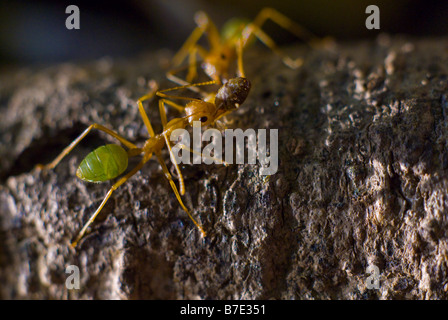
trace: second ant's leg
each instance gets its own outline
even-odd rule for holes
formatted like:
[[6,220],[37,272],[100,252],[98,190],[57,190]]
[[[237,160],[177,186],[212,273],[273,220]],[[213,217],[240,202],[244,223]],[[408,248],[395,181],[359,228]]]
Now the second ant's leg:
[[184,60],[193,47],[194,47],[205,31],[206,27],[196,27],[189,37],[185,42],[181,48],[175,55],[172,61],[173,61],[173,65],[176,67],[181,65]]
[[244,46],[242,37],[240,38],[238,42],[237,51],[237,57],[238,75],[240,77],[245,77],[245,74],[243,68],[243,46]]
[[200,231],[203,237],[205,237],[206,233],[202,227],[191,215],[189,211],[183,203],[180,195],[168,169],[165,163],[164,162],[162,157],[160,153],[156,153],[156,155],[164,173],[170,184],[175,194],[178,201],[182,208],[188,215],[195,225]]
[[252,35],[254,35],[262,42],[268,47],[276,54],[282,57],[284,63],[291,68],[295,69],[299,67],[303,64],[303,59],[299,58],[293,59],[284,53],[278,47],[274,41],[263,31],[257,26],[253,24],[249,24],[244,31],[244,40],[246,44],[248,38]]
[[209,44],[211,48],[215,48],[219,46],[220,46],[221,39],[220,34],[217,28],[205,12],[201,11],[196,12],[196,13],[194,18],[197,25],[201,27],[204,27]]
[[[208,53],[202,46],[196,44],[190,53],[189,60],[189,64],[174,68],[168,71],[166,75],[168,79],[181,86],[185,86],[190,85],[192,81],[197,74],[197,70],[196,53],[204,60]],[[187,80],[181,78],[176,74],[185,70],[188,69]],[[197,87],[191,87],[191,86],[187,88],[195,92],[201,92]]]
[[96,129],[104,132],[109,135],[110,135],[120,141],[124,145],[130,149],[135,149],[138,147],[127,140],[114,131],[107,128],[99,124],[95,123],[88,127],[85,131],[68,146],[50,163],[46,165],[38,164],[35,168],[48,170],[54,168],[66,155],[72,151],[75,147],[92,129]]
[[122,178],[112,186],[106,195],[101,204],[94,213],[89,219],[87,223],[86,223],[78,234],[76,238],[72,243],[72,247],[76,247],[78,243],[81,239],[85,233],[90,224],[94,221],[96,217],[102,209],[114,191],[125,182],[142,168],[145,162],[143,159],[138,165]]
[[197,64],[196,62],[197,48],[195,45],[191,50],[189,55],[188,72],[186,79],[187,82],[190,83],[196,78],[197,74]]
[[188,84],[191,84],[193,81],[197,76],[197,61],[196,59],[198,54],[201,58],[203,62],[204,61],[209,53],[202,47],[199,45],[195,45],[192,49],[189,56],[188,74],[187,75],[186,80]]
[[311,45],[320,39],[312,33],[289,18],[272,8],[266,7],[260,11],[254,20],[252,24],[261,29],[264,23],[269,19],[286,30],[287,30],[299,38],[305,41]]
[[179,51],[174,55],[173,62],[174,66],[179,66],[184,60],[188,54],[192,52],[192,50],[197,44],[197,43],[204,33],[206,33],[211,48],[217,46],[220,42],[220,38],[219,33],[216,27],[213,23],[204,12],[200,11],[195,14],[195,21],[197,26],[191,34],[187,39]]
[[[167,72],[166,77],[171,81],[175,83],[180,86],[188,86],[190,83],[182,79],[176,75],[179,72],[185,69],[189,66],[184,66],[182,67],[173,69]],[[199,88],[195,87],[189,87],[190,90],[198,93],[200,92]]]

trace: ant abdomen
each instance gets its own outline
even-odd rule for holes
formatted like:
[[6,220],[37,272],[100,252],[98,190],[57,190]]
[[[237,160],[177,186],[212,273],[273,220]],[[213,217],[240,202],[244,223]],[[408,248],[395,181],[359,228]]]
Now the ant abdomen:
[[107,144],[99,147],[87,155],[78,167],[76,174],[82,180],[90,182],[101,182],[113,179],[125,171],[128,166],[128,156],[126,151],[120,146],[116,144]]

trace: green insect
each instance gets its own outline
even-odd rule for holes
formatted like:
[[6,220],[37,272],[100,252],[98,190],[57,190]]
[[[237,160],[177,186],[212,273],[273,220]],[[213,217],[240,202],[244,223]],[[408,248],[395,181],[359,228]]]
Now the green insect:
[[88,154],[80,164],[76,173],[77,177],[84,181],[93,182],[102,182],[116,178],[126,170],[128,166],[128,154],[121,146],[114,144],[109,144],[100,147]]

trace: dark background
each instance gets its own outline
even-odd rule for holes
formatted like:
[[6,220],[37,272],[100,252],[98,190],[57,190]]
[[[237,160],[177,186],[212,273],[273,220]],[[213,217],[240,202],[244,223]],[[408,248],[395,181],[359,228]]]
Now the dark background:
[[[146,50],[161,48],[178,49],[194,27],[193,15],[198,10],[205,10],[219,27],[228,19],[235,16],[254,18],[261,8],[269,6],[273,7],[320,36],[330,35],[339,40],[347,40],[376,37],[380,32],[418,36],[439,35],[447,34],[448,28],[448,1],[384,0],[310,0],[306,1],[226,0],[205,1],[201,0],[134,0],[130,1],[104,0],[85,1],[45,0],[38,1],[2,0],[0,4],[0,64],[2,68],[16,64],[45,64],[73,60],[87,60],[107,56],[116,57],[131,56]],[[381,30],[367,30],[365,26],[366,6],[374,3],[381,9]],[[81,30],[67,30],[65,26],[66,15],[65,8],[72,3],[80,8]],[[266,24],[266,30],[275,33],[275,40],[280,43],[290,40],[287,33],[283,33],[272,24]]]

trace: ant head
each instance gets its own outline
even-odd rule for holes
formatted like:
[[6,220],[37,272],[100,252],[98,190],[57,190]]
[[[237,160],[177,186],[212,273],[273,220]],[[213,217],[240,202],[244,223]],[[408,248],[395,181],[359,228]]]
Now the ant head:
[[224,113],[238,108],[246,99],[249,93],[251,87],[251,83],[248,79],[241,77],[237,77],[229,80],[221,87],[216,95],[215,100],[215,104],[217,109],[220,113]]
[[193,122],[197,121],[201,122],[201,126],[207,126],[212,123],[214,119],[213,115],[215,111],[215,105],[211,103],[203,101],[193,101],[186,105],[185,111],[187,115],[188,123],[193,126]]

